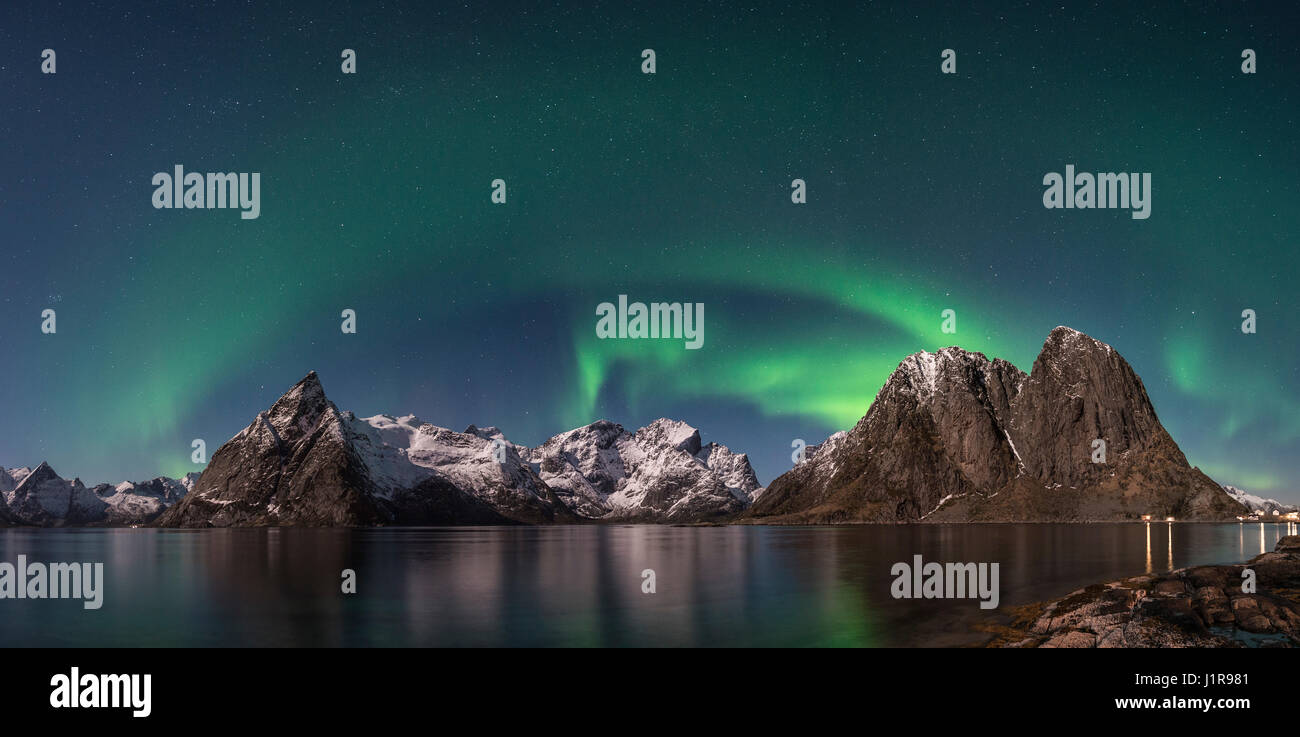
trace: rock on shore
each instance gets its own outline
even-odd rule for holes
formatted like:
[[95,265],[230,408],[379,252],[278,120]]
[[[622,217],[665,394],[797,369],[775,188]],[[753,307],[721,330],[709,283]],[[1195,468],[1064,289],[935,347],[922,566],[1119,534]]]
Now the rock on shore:
[[[1286,536],[1279,541],[1274,552],[1262,554],[1241,565],[1200,566],[1090,586],[1055,601],[1015,609],[1011,626],[997,633],[990,647],[1300,647],[1300,536]],[[1243,570],[1252,569],[1256,577],[1255,593],[1243,592]]]

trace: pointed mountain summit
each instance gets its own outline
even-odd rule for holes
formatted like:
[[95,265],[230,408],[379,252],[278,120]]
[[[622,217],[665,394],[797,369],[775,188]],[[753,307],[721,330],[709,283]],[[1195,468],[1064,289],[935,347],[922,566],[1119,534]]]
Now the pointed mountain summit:
[[[1135,519],[1144,514],[1193,519],[1224,519],[1240,513],[1241,507],[1204,474],[1190,465],[1158,420],[1140,378],[1112,347],[1065,326],[1053,329],[1028,376],[1006,361],[952,347],[908,356],[891,375],[862,420],[849,433],[838,433],[819,447],[809,447],[803,462],[771,483],[746,516],[768,522],[859,522],[996,520],[1069,521]],[[1105,442],[1105,462],[1094,463],[1095,440]]]
[[366,494],[368,488],[361,461],[347,444],[338,410],[329,402],[315,372],[310,372],[215,453],[191,492],[158,519],[161,526],[235,526],[269,524],[331,525],[368,524],[381,521],[383,516]]
[[496,464],[485,439],[420,423],[414,416],[358,419],[350,412],[341,412],[328,399],[314,370],[297,383],[240,433],[219,448],[189,494],[159,519],[160,526],[353,526],[383,524],[435,524],[539,522],[565,518],[567,511],[516,456]]
[[[1173,444],[1160,424],[1142,381],[1124,359],[1108,345],[1067,327],[1056,327],[1047,338],[1014,405],[1014,417],[1008,431],[1025,459],[1027,474],[1044,481],[1075,487],[1096,484],[1112,473],[1111,463],[1092,463],[1091,443],[1098,439],[1105,441],[1107,461],[1163,443]],[[1079,448],[1088,448],[1090,453],[1080,453]]]
[[413,415],[358,417],[331,404],[313,371],[216,452],[190,493],[158,519],[159,526],[240,526],[261,525],[488,524],[574,522],[589,519],[689,521],[730,516],[746,508],[759,485],[746,457],[715,444],[703,445],[697,430],[687,424],[662,418],[633,434],[605,420],[558,435],[536,449],[511,443],[499,428],[470,426],[462,433],[421,421]]
[[70,481],[61,478],[48,463],[43,462],[26,476],[12,489],[3,493],[5,513],[12,524],[52,527],[56,526],[93,524],[103,520],[108,506],[77,479]]

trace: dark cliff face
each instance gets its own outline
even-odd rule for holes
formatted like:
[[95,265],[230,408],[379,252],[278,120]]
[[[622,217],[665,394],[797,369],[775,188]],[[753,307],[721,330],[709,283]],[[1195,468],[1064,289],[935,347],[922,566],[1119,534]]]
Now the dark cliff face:
[[933,354],[919,352],[903,361],[878,394],[867,415],[845,436],[836,437],[813,450],[803,463],[773,482],[750,510],[751,516],[792,515],[795,521],[859,521],[870,522],[917,519],[950,496],[992,492],[1009,481],[1018,472],[1017,456],[1004,430],[1024,374],[1009,363],[955,348],[945,348]]
[[[791,471],[774,481],[746,516],[795,522],[1017,520],[1090,520],[1135,518],[1143,514],[1202,519],[1224,518],[1241,513],[1242,508],[1200,471],[1192,468],[1158,420],[1140,378],[1113,348],[1067,327],[1053,330],[1028,376],[1007,362],[954,348],[910,356],[894,371],[864,418],[846,435],[836,435]],[[1105,441],[1105,463],[1094,463],[1095,440]]]
[[273,406],[215,452],[192,492],[158,519],[161,526],[233,526],[277,524],[311,526],[372,524],[382,521],[382,515],[371,500],[359,458],[346,443],[338,410],[328,401],[314,371],[283,395]]
[[[1013,407],[1013,416],[1008,430],[1024,460],[1027,474],[1044,482],[1076,487],[1095,484],[1112,472],[1113,463],[1131,453],[1151,448],[1167,435],[1158,420],[1142,382],[1126,361],[1113,348],[1069,328],[1058,327],[1049,335]],[[1093,463],[1093,442],[1104,440],[1107,463]]]

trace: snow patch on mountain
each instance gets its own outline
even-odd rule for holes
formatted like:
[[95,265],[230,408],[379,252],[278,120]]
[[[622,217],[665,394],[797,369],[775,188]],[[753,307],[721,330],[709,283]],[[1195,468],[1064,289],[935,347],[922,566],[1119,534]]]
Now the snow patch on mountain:
[[522,450],[526,459],[537,465],[542,478],[568,506],[581,516],[594,519],[640,519],[681,520],[714,517],[737,512],[749,505],[760,486],[746,457],[714,442],[703,446],[697,429],[679,421],[661,418],[631,434],[620,425],[603,420],[554,436],[536,448]]
[[[73,525],[126,525],[148,523],[185,495],[188,489],[184,481],[162,477],[144,482],[125,481],[115,485],[104,483],[88,488],[79,479],[67,480],[60,477],[48,463],[43,463],[35,469],[21,468],[16,476],[21,480],[10,488],[0,488],[0,496],[11,520],[14,524],[50,527]],[[9,486],[5,479],[15,479],[14,471],[5,471],[0,479],[0,486]],[[199,476],[191,473],[187,478]]]
[[1264,498],[1250,493],[1242,489],[1229,485],[1223,485],[1223,489],[1234,499],[1245,506],[1253,513],[1271,515],[1275,512],[1286,513],[1300,511],[1300,507],[1296,505],[1289,505],[1270,498]]

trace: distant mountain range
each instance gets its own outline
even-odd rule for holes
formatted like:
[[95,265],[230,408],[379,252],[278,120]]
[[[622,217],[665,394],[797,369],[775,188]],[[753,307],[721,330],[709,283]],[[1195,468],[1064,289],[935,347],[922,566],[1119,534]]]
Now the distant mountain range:
[[1224,485],[1224,490],[1233,498],[1243,505],[1252,513],[1268,515],[1281,514],[1300,511],[1300,506],[1285,504],[1276,500],[1257,496],[1230,485]]
[[463,433],[424,423],[413,416],[360,418],[334,407],[313,371],[216,452],[192,491],[161,516],[162,526],[322,525],[559,523],[586,520],[665,522],[686,522],[727,518],[746,508],[760,488],[747,458],[717,444],[702,445],[698,431],[683,423],[663,418],[633,433],[604,420],[555,436],[534,449],[509,442],[498,429],[469,427]]
[[150,523],[192,488],[200,473],[190,473],[180,480],[162,477],[142,482],[123,482],[117,485],[105,484],[87,487],[78,478],[69,481],[62,478],[45,462],[34,469],[26,467],[10,469],[0,468],[0,524],[38,526],[126,526]]
[[321,526],[623,522],[841,523],[943,521],[1092,521],[1136,519],[1145,514],[1191,520],[1232,519],[1255,509],[1292,508],[1217,484],[1189,463],[1160,423],[1140,379],[1113,348],[1068,327],[1053,329],[1028,375],[1007,362],[953,347],[913,354],[899,364],[857,426],[806,449],[803,461],[763,489],[745,455],[715,443],[703,444],[695,427],[664,418],[634,432],[604,420],[554,436],[535,448],[512,443],[495,427],[451,431],[408,416],[359,417],[332,404],[312,371],[214,453],[201,476],[92,487],[60,479],[48,465],[0,472],[0,524],[36,525]]

